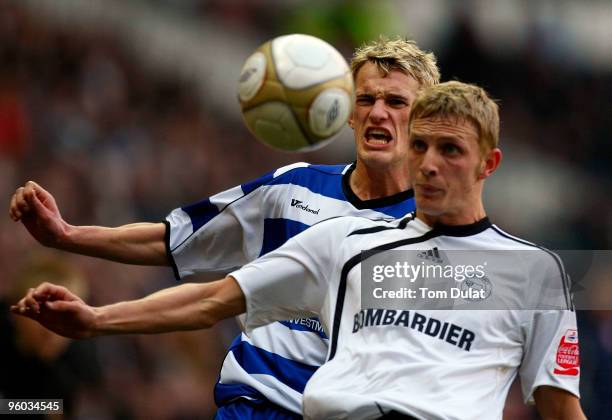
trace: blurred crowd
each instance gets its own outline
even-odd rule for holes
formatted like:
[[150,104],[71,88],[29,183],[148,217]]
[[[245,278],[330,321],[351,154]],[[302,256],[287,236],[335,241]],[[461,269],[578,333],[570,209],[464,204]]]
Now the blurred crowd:
[[[256,177],[281,165],[300,160],[334,164],[347,158],[321,152],[295,155],[275,152],[254,141],[246,129],[193,94],[194,86],[143,67],[113,34],[104,31],[83,33],[41,20],[7,0],[0,1],[0,195],[7,209],[13,191],[27,180],[34,179],[54,194],[65,219],[71,223],[115,226],[136,221],[160,221],[172,208],[197,200]],[[142,418],[175,419],[210,418],[214,412],[212,389],[225,349],[237,331],[232,321],[210,331],[146,336],[109,337],[76,342],[49,337],[25,320],[19,321],[7,313],[7,305],[39,280],[65,281],[85,292],[93,305],[135,298],[175,283],[171,270],[128,266],[45,250],[6,215],[0,222],[0,377],[0,398],[55,398],[61,389],[68,418]],[[610,249],[612,232],[612,172],[610,168],[612,120],[608,98],[612,97],[612,72],[578,66],[544,52],[546,35],[536,26],[527,27],[530,47],[511,55],[495,54],[484,48],[465,13],[457,13],[441,46],[431,46],[438,56],[443,78],[480,83],[501,101],[502,145],[509,144],[509,163],[489,200],[492,219],[504,228],[553,249]],[[607,419],[612,409],[612,317],[609,311],[580,312],[583,407],[590,419]],[[191,1],[182,3],[183,10],[256,32],[264,39],[288,31],[282,8],[265,9],[266,2]],[[339,7],[318,17],[327,21],[327,32],[315,33],[347,52],[377,30],[351,32],[351,19],[361,22],[366,18],[349,7]],[[533,411],[523,406],[518,391],[514,387],[506,411],[507,418],[532,418]],[[298,33],[310,20],[291,15]],[[160,8],[170,8],[174,2],[158,1]]]

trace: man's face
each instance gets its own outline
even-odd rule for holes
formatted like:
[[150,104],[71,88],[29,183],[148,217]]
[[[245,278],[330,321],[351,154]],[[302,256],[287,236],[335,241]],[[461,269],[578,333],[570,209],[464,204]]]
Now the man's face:
[[424,118],[415,120],[412,125],[409,142],[408,161],[410,177],[414,190],[418,210],[425,215],[434,217],[443,216],[445,223],[462,220],[476,214],[482,207],[481,197],[484,178],[494,171],[501,157],[499,150],[489,151],[483,159],[478,142],[478,132],[473,123],[464,119]]
[[377,169],[385,169],[393,165],[405,165],[406,154],[408,145],[408,124],[410,108],[417,94],[419,84],[415,79],[395,69],[385,76],[374,63],[368,62],[359,69],[356,79],[356,101],[354,111],[349,121],[350,125],[354,130],[358,160],[362,162],[369,167]]

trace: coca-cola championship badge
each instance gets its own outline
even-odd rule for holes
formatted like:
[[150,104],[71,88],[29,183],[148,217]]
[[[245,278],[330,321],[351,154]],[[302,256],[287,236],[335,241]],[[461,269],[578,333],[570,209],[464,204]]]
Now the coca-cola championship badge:
[[566,331],[565,335],[561,339],[558,348],[556,358],[556,362],[559,367],[554,369],[554,374],[576,376],[579,372],[579,344],[578,335],[576,330],[571,329]]

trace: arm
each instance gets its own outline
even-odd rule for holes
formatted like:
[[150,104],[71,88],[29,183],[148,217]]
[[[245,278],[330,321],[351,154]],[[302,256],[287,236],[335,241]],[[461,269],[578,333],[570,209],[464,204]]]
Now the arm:
[[[520,311],[522,336],[524,341],[522,361],[519,370],[523,395],[526,403],[531,404],[535,403],[541,415],[545,418],[584,418],[579,405],[580,359],[580,346],[576,315],[570,297],[564,291],[567,278],[561,262],[552,254],[540,254],[541,258],[530,259],[528,263],[532,285],[524,288],[542,296],[533,300],[534,310]],[[566,309],[537,309],[537,305]]]
[[17,189],[10,202],[9,215],[15,221],[21,221],[33,237],[43,245],[79,254],[102,258],[124,263],[150,265],[169,265],[164,238],[165,234],[165,225],[161,223],[136,223],[113,228],[97,226],[74,226],[67,223],[62,217],[53,196],[39,185],[32,181],[28,181],[25,186]]
[[71,338],[84,338],[102,335],[136,333],[159,333],[182,330],[191,330],[211,327],[221,320],[245,312],[245,299],[241,289],[233,278],[228,277],[214,282],[201,284],[189,283],[163,290],[138,300],[122,302],[100,307],[91,307],[66,288],[48,283],[43,283],[35,289],[30,289],[27,295],[11,308],[12,312],[35,320],[45,327],[61,335]]
[[579,402],[578,398],[572,394],[564,390],[550,386],[539,386],[534,393],[535,404],[540,415],[544,420],[577,420],[586,419]]
[[326,273],[330,270],[332,250],[336,248],[351,224],[346,224],[342,230],[330,231],[330,223],[341,224],[336,221],[328,221],[311,228],[290,240],[280,248],[251,263],[221,280],[208,283],[188,283],[160,291],[139,300],[118,303],[96,308],[88,305],[64,287],[46,283],[28,291],[27,295],[10,308],[13,313],[31,318],[58,334],[72,338],[82,338],[108,334],[137,333],[157,333],[205,328],[212,326],[220,320],[246,312],[248,303],[249,314],[245,328],[250,329],[278,320],[289,319],[298,315],[312,315],[321,313],[329,286]]

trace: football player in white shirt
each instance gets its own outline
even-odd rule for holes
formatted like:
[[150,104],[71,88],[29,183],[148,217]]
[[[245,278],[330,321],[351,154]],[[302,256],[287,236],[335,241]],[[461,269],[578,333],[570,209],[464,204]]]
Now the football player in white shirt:
[[480,87],[449,81],[421,92],[411,110],[408,162],[417,204],[416,213],[392,224],[351,217],[327,220],[288,241],[285,245],[215,283],[177,286],[136,301],[93,308],[64,288],[46,283],[31,291],[11,309],[16,313],[29,316],[59,334],[79,338],[106,334],[163,332],[207,327],[224,318],[242,313],[246,332],[275,320],[318,314],[331,340],[326,363],[313,375],[304,392],[303,411],[306,418],[407,418],[430,419],[501,418],[509,385],[520,374],[525,401],[534,403],[544,419],[583,419],[578,390],[579,381],[578,340],[575,312],[568,292],[562,293],[558,309],[484,311],[380,310],[361,307],[362,250],[377,251],[426,249],[488,251],[529,250],[537,256],[533,263],[488,268],[496,288],[511,284],[528,285],[547,283],[562,290],[567,287],[564,269],[554,254],[505,233],[488,220],[481,200],[485,179],[497,169],[502,156],[498,146],[499,119],[497,106]]
[[[277,248],[291,237],[328,218],[348,215],[391,220],[414,210],[413,192],[410,187],[405,160],[410,106],[420,88],[439,82],[439,74],[434,55],[421,50],[414,42],[401,38],[387,39],[382,37],[357,49],[350,63],[356,86],[356,102],[350,124],[354,130],[358,161],[352,164],[332,165],[312,165],[302,162],[282,167],[259,178],[174,210],[161,223],[136,223],[113,228],[97,226],[72,226],[63,220],[52,195],[32,181],[17,189],[11,200],[9,212],[14,221],[21,221],[31,234],[42,244],[68,251],[132,264],[171,265],[178,280],[189,280],[189,275],[205,272],[231,271]],[[308,380],[326,358],[328,339],[318,319],[297,319],[291,318],[270,324],[250,335],[240,334],[231,345],[223,364],[214,394],[218,409],[216,419],[286,420],[300,418],[302,393]]]

